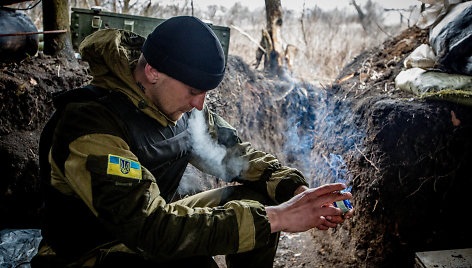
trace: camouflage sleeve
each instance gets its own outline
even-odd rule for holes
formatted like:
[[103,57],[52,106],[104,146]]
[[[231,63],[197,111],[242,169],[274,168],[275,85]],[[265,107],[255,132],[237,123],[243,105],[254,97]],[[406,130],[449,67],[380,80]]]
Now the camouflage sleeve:
[[159,194],[159,189],[153,176],[139,161],[129,148],[123,125],[118,118],[99,105],[77,105],[72,108],[70,103],[56,129],[55,139],[50,159],[54,166],[54,185],[64,193],[68,187],[72,193],[84,201],[106,228],[128,247],[140,253],[148,258],[162,260],[188,256],[225,254],[248,251],[265,245],[270,235],[270,226],[263,206],[256,202],[234,201],[216,208],[193,208],[166,202]]
[[[205,107],[203,112],[210,136],[217,147],[224,148],[224,155],[219,163],[212,161],[208,162],[208,157],[198,151],[194,152],[191,162],[192,164],[203,171],[214,175],[228,181],[239,181],[264,194],[268,194],[273,201],[277,203],[281,203],[291,198],[298,187],[303,185],[309,186],[302,173],[296,169],[287,167],[282,165],[275,156],[255,149],[247,142],[242,142],[238,135],[236,130],[222,118]],[[209,147],[208,142],[205,146]]]

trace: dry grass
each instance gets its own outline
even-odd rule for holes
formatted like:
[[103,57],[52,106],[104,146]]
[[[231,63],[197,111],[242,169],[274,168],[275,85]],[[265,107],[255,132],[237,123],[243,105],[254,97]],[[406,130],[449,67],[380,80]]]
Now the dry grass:
[[[405,24],[392,27],[383,26],[383,10],[374,4],[362,7],[366,16],[370,21],[370,27],[365,31],[362,27],[357,16],[354,12],[354,7],[350,6],[343,10],[336,10],[327,12],[318,8],[306,9],[302,12],[288,11],[284,10],[282,32],[282,37],[285,46],[290,45],[294,47],[296,52],[293,58],[293,76],[298,79],[312,82],[316,81],[325,84],[330,83],[339,73],[342,68],[361,52],[381,44],[389,36],[385,33],[395,35],[405,28]],[[158,1],[140,1],[132,6],[127,13],[131,14],[165,18],[181,15],[194,15],[204,20],[210,21],[217,25],[221,25],[230,27],[233,25],[241,29],[246,35],[232,27],[229,54],[242,57],[246,63],[251,64],[255,62],[258,45],[247,37],[247,34],[258,43],[261,37],[261,30],[265,28],[265,9],[250,10],[237,2],[231,7],[219,6],[215,0],[215,6],[210,6],[203,9],[196,9],[192,12],[190,0],[180,1],[172,1],[160,0]],[[108,0],[95,0],[93,4],[98,3],[104,8],[111,11],[125,13],[122,3]],[[27,12],[40,30],[42,21],[41,3]],[[74,0],[69,1],[70,7],[90,8],[90,1]],[[23,3],[15,6],[22,8],[30,6],[30,4]],[[261,63],[259,69],[264,68]],[[135,1],[130,1],[131,5]]]
[[[293,45],[297,50],[292,64],[294,77],[298,79],[312,82],[316,81],[325,84],[332,82],[337,76],[342,68],[363,51],[379,45],[389,37],[384,31],[388,31],[391,36],[400,32],[406,25],[380,29],[376,26],[371,27],[368,33],[364,31],[360,23],[350,15],[344,12],[338,12],[326,13],[320,10],[311,10],[311,16],[303,20],[304,31],[302,31],[301,14],[290,16],[284,19],[284,23],[282,27],[282,35],[285,45]],[[257,44],[233,28],[231,32],[230,54],[240,56],[248,63],[255,63]],[[261,36],[261,31],[265,25],[264,17],[256,24],[234,23],[247,34],[259,41]]]

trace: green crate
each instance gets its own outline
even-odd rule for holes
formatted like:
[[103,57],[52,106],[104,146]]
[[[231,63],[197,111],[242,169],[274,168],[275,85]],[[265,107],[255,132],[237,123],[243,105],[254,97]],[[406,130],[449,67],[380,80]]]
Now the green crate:
[[[153,31],[156,26],[164,21],[166,19],[115,13],[102,11],[101,9],[97,8],[88,9],[72,8],[71,21],[71,27],[70,25],[73,48],[77,49],[84,38],[99,29],[111,28],[128,30],[145,37]],[[214,31],[222,46],[225,54],[225,60],[227,61],[230,38],[230,28],[228,27],[215,25],[208,23],[209,27]]]

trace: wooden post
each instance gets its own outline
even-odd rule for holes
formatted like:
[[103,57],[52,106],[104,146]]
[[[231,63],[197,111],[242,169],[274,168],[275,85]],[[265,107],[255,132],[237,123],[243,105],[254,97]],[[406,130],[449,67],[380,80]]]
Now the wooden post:
[[[283,49],[282,44],[280,40],[281,36],[281,27],[283,22],[282,15],[281,0],[265,0],[266,12],[266,20],[267,24],[266,27],[270,40],[265,40],[265,43],[269,43],[272,45],[266,48],[265,60],[265,64],[264,69],[270,73],[277,75],[283,71]],[[262,38],[263,39],[268,37],[263,35]]]
[[67,33],[49,34],[44,36],[44,53],[50,55],[59,55],[64,56],[71,61],[75,61],[74,52],[72,47],[69,26],[69,6],[68,1],[58,0],[42,0],[43,14],[43,25],[44,31],[67,30]]

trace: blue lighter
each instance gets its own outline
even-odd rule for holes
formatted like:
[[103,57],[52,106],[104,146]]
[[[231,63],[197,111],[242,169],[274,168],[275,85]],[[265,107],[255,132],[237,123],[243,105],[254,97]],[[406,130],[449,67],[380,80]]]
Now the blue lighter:
[[344,213],[345,213],[351,209],[352,209],[352,206],[349,200],[343,200],[339,201],[333,202],[334,206],[341,209],[343,212]]

